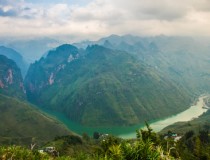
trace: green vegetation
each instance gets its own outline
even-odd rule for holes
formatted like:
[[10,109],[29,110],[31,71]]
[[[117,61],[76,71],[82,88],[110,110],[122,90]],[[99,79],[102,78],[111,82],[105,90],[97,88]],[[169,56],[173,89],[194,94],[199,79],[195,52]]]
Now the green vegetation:
[[[132,45],[132,37],[128,37],[128,42],[125,37],[118,43],[111,43],[107,39],[103,44],[110,49],[96,45],[90,46],[83,50],[70,45],[63,45],[54,50],[50,51],[46,58],[42,58],[31,65],[25,80],[28,99],[40,107],[45,107],[51,110],[62,112],[72,120],[86,126],[93,126],[101,127],[133,125],[148,120],[152,120],[172,115],[185,110],[196,95],[205,92],[209,92],[210,87],[209,56],[209,50],[202,44],[197,44],[189,38],[169,37],[159,37],[140,40],[138,37]],[[158,135],[146,124],[148,130],[137,130],[135,139],[124,140],[111,135],[94,133],[94,140],[85,133],[81,137],[72,133],[59,122],[41,112],[35,107],[25,101],[25,92],[20,70],[14,62],[4,56],[0,55],[0,144],[0,159],[5,160],[9,159],[26,160],[50,159],[65,160],[141,160],[150,159],[158,160],[171,159],[196,160],[210,160],[210,110],[198,118],[188,122],[180,122],[166,128]],[[50,154],[38,152],[38,150],[50,146],[55,147],[58,154]],[[8,55],[14,51],[0,46],[0,54],[5,50]],[[176,141],[173,133],[183,136],[180,140]],[[205,99],[206,106],[210,107],[210,98]],[[18,62],[23,60],[21,56],[17,56]]]
[[10,145],[14,144],[19,145],[29,145],[32,143],[36,143],[38,147],[38,145],[43,144],[51,140],[56,136],[70,134],[72,134],[64,125],[50,117],[42,113],[33,106],[28,103],[24,102],[21,102],[20,100],[2,95],[0,94],[0,130],[0,144]]
[[185,110],[192,100],[188,92],[182,87],[177,85],[152,67],[139,60],[134,56],[125,52],[108,49],[97,45],[89,47],[84,51],[80,51],[72,45],[64,45],[59,47],[55,51],[50,51],[47,57],[43,58],[31,65],[25,80],[25,84],[29,101],[36,104],[41,107],[46,107],[53,110],[62,112],[72,120],[86,126],[127,126],[142,123],[146,120],[152,120],[165,117]]
[[178,142],[176,147],[178,152],[179,154],[180,152],[180,157],[185,160],[209,160],[210,158],[210,136],[208,130],[202,130],[197,134],[196,134],[192,131],[190,131],[186,132],[182,139]]
[[40,160],[49,159],[49,156],[46,154],[41,154],[37,152],[34,152],[28,149],[18,146],[12,146],[10,147],[0,147],[0,159],[3,160],[13,159],[14,160]]
[[[68,136],[56,137],[54,141],[50,144],[55,144],[60,154],[59,158],[54,157],[54,159],[74,160],[134,160],[140,160],[151,159],[158,160],[169,159],[173,159],[168,153],[164,151],[160,145],[155,141],[158,137],[152,130],[148,125],[148,130],[143,130],[137,131],[137,139],[133,140],[125,140],[114,137],[110,135],[105,135],[101,137],[97,140],[90,139],[87,141],[76,136]],[[12,159],[49,159],[53,158],[51,155],[41,154],[36,151],[32,151],[19,147],[0,147],[0,158],[4,158],[4,157],[8,158],[15,157]],[[72,150],[78,151],[72,154]],[[86,150],[83,149],[86,148]]]
[[26,97],[24,91],[23,81],[20,70],[14,61],[2,55],[0,55],[0,94],[3,94],[8,96],[15,97],[21,99],[25,99]]
[[207,130],[202,130],[197,134],[192,131],[186,132],[179,141],[175,141],[172,136],[169,136],[172,132],[168,132],[168,139],[163,137],[164,136],[160,136],[153,131],[146,122],[147,129],[143,130],[136,130],[136,138],[127,140],[118,138],[111,135],[102,134],[98,139],[93,139],[84,134],[82,138],[75,135],[61,136],[55,137],[54,141],[48,143],[41,147],[44,150],[50,146],[55,147],[58,154],[51,154],[51,152],[44,151],[39,153],[37,149],[30,150],[23,147],[15,146],[0,147],[0,159],[4,160],[8,159],[29,160],[45,160],[49,159],[60,160],[146,160],[144,159],[153,160],[196,160],[209,160],[210,156],[210,136]]
[[185,135],[178,142],[176,146],[177,152],[178,152],[181,159],[188,160],[209,160],[210,158],[210,133],[209,135],[210,127],[210,110],[207,111],[207,112],[202,115],[198,118],[195,119],[188,122],[182,122],[176,123],[167,127],[160,132],[160,134],[166,133],[166,131],[169,131],[177,133],[180,135]]
[[162,35],[153,37],[141,37],[129,35],[119,36],[115,35],[111,35],[111,36],[103,38],[96,42],[83,42],[76,45],[82,47],[86,46],[90,44],[99,44],[112,49],[125,51],[131,54],[134,54],[146,64],[156,68],[160,72],[162,73],[175,82],[178,86],[182,86],[188,90],[195,95],[199,95],[205,92],[210,93],[210,65],[209,61],[210,53],[209,43],[209,39],[194,37],[166,36]]
[[31,144],[36,144],[36,147],[45,143],[51,140],[56,136],[59,136],[68,134],[72,134],[64,125],[52,118],[39,111],[36,107],[30,104],[25,101],[25,96],[23,83],[21,74],[19,69],[13,60],[8,59],[4,56],[0,54],[0,123],[0,144],[9,145],[25,145],[27,146]]

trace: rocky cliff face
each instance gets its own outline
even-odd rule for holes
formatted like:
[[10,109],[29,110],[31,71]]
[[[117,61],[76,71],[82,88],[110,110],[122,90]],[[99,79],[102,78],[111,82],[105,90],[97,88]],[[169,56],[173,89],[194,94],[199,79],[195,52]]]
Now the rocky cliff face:
[[64,44],[66,45],[59,46],[56,50],[52,50],[48,52],[47,58],[42,58],[31,65],[30,65],[29,69],[25,78],[25,82],[27,94],[29,100],[36,103],[39,99],[38,97],[40,96],[41,92],[53,85],[55,82],[59,82],[61,81],[61,77],[59,77],[59,73],[65,70],[66,66],[68,65],[79,58],[79,52],[77,48],[73,46]]
[[17,66],[15,62],[13,60],[9,59],[6,57],[2,55],[0,55],[0,94],[3,94],[9,96],[18,98],[23,99],[25,98],[25,91],[23,83],[23,81],[20,70]]

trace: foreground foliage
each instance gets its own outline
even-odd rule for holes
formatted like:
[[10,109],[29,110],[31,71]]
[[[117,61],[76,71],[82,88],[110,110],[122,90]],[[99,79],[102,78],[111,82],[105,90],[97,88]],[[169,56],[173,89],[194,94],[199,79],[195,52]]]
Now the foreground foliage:
[[84,134],[82,138],[74,135],[64,136],[60,136],[56,137],[54,141],[45,145],[47,146],[54,145],[59,153],[58,157],[54,156],[45,152],[41,153],[36,150],[31,150],[18,146],[0,147],[0,160],[6,160],[10,159],[15,160],[54,160],[181,160],[179,159],[188,160],[210,160],[210,139],[208,130],[203,130],[196,134],[192,131],[187,132],[181,139],[180,141],[176,142],[171,138],[164,139],[153,131],[148,124],[146,124],[147,128],[146,130],[136,130],[136,139],[131,139],[127,140],[112,136],[113,135],[102,135],[97,139],[93,139]]
[[[172,159],[162,148],[159,144],[158,137],[152,130],[148,125],[146,130],[141,130],[137,131],[137,139],[129,140],[125,140],[109,135],[103,136],[93,142],[86,138],[86,144],[84,144],[84,139],[74,136],[68,136],[56,137],[54,144],[60,144],[60,149],[57,145],[58,150],[60,153],[60,157],[54,157],[46,153],[40,153],[37,151],[32,151],[28,149],[22,147],[16,146],[4,147],[0,147],[0,159],[5,160],[9,159],[18,160],[43,160],[47,159],[66,160],[125,160],[140,160],[151,159],[155,160]],[[78,148],[79,152],[72,153],[69,148]],[[85,146],[89,147],[89,151],[82,150],[80,146]]]
[[9,147],[0,147],[0,159],[3,160],[13,159],[16,160],[30,160],[28,159],[33,160],[43,159],[47,159],[50,157],[46,154],[40,154],[40,153],[36,151],[37,152],[34,152],[28,149],[18,146],[13,146]]
[[164,151],[160,143],[158,135],[154,132],[152,130],[147,123],[147,130],[140,130],[136,131],[137,135],[137,139],[133,140],[120,140],[111,136],[109,136],[102,140],[101,144],[103,151],[101,155],[107,159],[120,160],[143,160],[147,159],[154,160],[173,159],[168,153]]
[[190,131],[186,132],[182,139],[178,142],[177,147],[179,154],[180,152],[180,157],[185,160],[209,160],[210,158],[210,138],[208,130],[201,130],[197,136],[193,131]]

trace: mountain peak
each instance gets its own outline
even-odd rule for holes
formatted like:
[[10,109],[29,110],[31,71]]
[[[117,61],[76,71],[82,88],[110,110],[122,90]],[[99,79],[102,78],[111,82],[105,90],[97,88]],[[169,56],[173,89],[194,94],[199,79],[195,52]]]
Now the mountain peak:
[[76,50],[78,49],[74,46],[70,44],[64,44],[56,48],[57,51],[62,50],[62,51],[67,50]]
[[61,58],[62,57],[66,59],[70,58],[68,57],[72,55],[72,56],[76,56],[78,54],[78,50],[77,47],[74,46],[69,44],[64,44],[58,47],[54,50],[49,51],[47,57],[55,57],[59,58],[59,57]]

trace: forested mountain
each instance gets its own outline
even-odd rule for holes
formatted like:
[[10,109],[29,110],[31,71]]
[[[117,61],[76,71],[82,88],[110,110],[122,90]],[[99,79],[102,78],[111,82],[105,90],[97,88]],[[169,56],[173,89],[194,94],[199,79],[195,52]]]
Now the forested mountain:
[[3,55],[10,59],[12,59],[17,65],[21,70],[21,73],[23,77],[26,75],[27,70],[29,66],[23,58],[21,54],[14,50],[15,49],[4,47],[5,46],[0,46],[0,55]]
[[[139,139],[126,141],[111,136],[107,136],[107,144],[101,139],[94,141],[84,133],[82,138],[75,135],[59,122],[45,114],[26,101],[26,96],[29,101],[42,109],[47,109],[61,113],[66,116],[72,121],[89,127],[99,127],[128,126],[158,119],[170,116],[185,110],[191,103],[195,97],[201,93],[209,92],[210,74],[209,44],[207,39],[203,41],[194,39],[187,37],[168,37],[162,36],[145,38],[130,36],[119,36],[113,35],[95,42],[88,42],[76,44],[80,49],[72,45],[66,44],[60,46],[53,50],[50,50],[47,55],[31,64],[24,81],[24,86],[20,70],[14,61],[0,54],[0,109],[1,113],[0,118],[1,123],[0,126],[0,144],[10,144],[28,145],[32,143],[43,144],[54,139],[46,145],[55,145],[63,155],[80,156],[81,152],[85,152],[84,156],[97,159],[94,150],[96,146],[101,156],[116,156],[115,151],[120,150],[118,156],[129,159],[129,154],[138,156],[144,152],[137,153],[136,148],[129,148],[130,143],[138,148],[138,145],[152,146],[151,154],[156,153],[154,149],[159,145],[163,147],[165,156],[187,159],[205,158],[209,158],[209,110],[197,119],[184,123],[177,123],[167,128],[160,133],[167,133],[169,130],[182,135],[181,141],[176,143],[170,140],[158,139],[164,137],[157,137],[148,127],[148,130],[150,140],[144,142],[140,140],[148,135],[146,131],[141,130],[142,137]],[[169,145],[176,150],[170,152]],[[209,99],[205,99],[206,104],[209,105]],[[157,154],[161,156],[162,150]],[[128,157],[124,157],[126,152]],[[144,155],[147,157],[148,153]]]
[[19,68],[13,60],[9,59],[6,57],[2,55],[0,55],[0,94],[4,94],[5,95],[22,99],[26,99],[24,86],[23,84],[23,80],[21,74],[21,72]]
[[164,35],[153,37],[141,37],[129,35],[121,36],[115,35],[111,35],[111,36],[103,38],[97,41],[87,41],[74,44],[80,48],[84,48],[89,45],[94,44],[98,44],[104,46],[108,48],[126,51],[131,54],[135,55],[141,60],[145,63],[156,68],[159,72],[163,72],[169,78],[175,81],[177,85],[181,85],[187,87],[191,92],[195,94],[199,94],[210,91],[210,54],[210,38],[194,37],[195,38],[187,37],[165,36]]
[[146,64],[135,56],[124,51],[113,50],[97,45],[90,46],[85,50],[80,50],[71,45],[63,45],[49,52],[46,58],[42,58],[31,65],[25,79],[25,83],[28,99],[32,102],[42,107],[61,112],[68,116],[71,120],[87,126],[122,126],[142,123],[146,120],[150,120],[165,117],[185,110],[191,101],[190,95],[184,87],[178,85],[173,81],[153,67]]
[[0,54],[0,123],[0,144],[20,144],[29,145],[33,141],[38,144],[42,143],[46,143],[47,141],[52,140],[56,136],[61,135],[72,134],[64,125],[57,121],[42,113],[32,105],[26,102],[26,98],[25,91],[21,74],[19,69],[14,61]]

